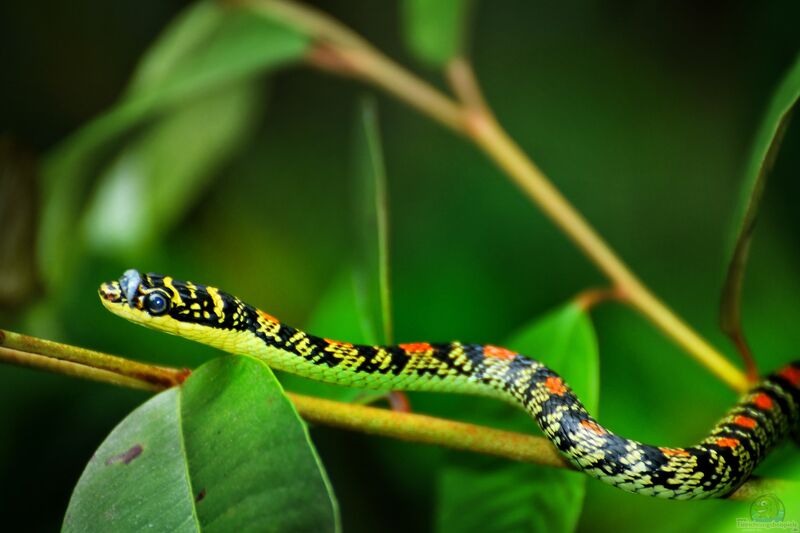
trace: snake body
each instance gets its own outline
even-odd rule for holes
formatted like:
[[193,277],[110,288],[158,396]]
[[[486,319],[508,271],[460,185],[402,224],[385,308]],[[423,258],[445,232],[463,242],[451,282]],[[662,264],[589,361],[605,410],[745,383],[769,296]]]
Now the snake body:
[[618,436],[598,423],[559,375],[536,360],[497,346],[454,342],[435,344],[425,342],[384,346],[358,345],[317,337],[284,324],[272,316],[216,288],[130,270],[117,281],[102,284],[99,291],[103,305],[116,314],[141,325],[195,340],[234,354],[245,354],[263,359],[274,368],[319,380],[352,387],[476,394],[511,401],[529,413],[545,435],[574,466],[591,476],[628,492],[674,499],[696,499],[727,496],[737,489],[774,445],[800,428],[800,361],[794,362],[761,380],[715,425],[708,436],[695,446],[684,448],[655,447]]

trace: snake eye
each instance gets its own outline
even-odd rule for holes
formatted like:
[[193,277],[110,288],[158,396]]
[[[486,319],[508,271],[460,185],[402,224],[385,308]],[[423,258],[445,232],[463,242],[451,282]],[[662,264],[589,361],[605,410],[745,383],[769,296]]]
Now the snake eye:
[[170,307],[168,298],[161,291],[155,291],[147,294],[145,301],[145,307],[149,313],[156,316],[165,313]]

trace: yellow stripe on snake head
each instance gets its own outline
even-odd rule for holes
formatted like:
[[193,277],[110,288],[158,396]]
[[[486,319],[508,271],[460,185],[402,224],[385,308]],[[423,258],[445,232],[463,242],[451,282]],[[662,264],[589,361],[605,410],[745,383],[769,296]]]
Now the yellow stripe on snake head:
[[163,277],[163,285],[171,291],[173,301],[181,306],[184,303],[178,291],[173,284],[173,278],[169,276]]
[[192,299],[196,298],[197,294],[196,293],[197,286],[194,283],[190,282],[185,282],[185,285],[189,292],[189,297]]
[[224,312],[223,314],[224,304],[223,300],[217,288],[208,286],[210,287],[206,287],[207,292],[210,296],[214,304],[214,312],[218,318],[218,322],[221,323],[224,321]]

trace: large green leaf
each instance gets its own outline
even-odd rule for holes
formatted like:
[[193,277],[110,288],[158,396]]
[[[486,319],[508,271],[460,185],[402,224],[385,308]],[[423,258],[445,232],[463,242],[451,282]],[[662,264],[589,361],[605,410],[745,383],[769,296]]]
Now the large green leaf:
[[451,59],[461,52],[464,45],[466,20],[470,5],[470,0],[405,0],[402,4],[405,26],[404,31],[407,44],[413,53],[422,61],[436,67],[442,67]]
[[741,297],[743,280],[752,238],[767,177],[774,163],[793,111],[800,99],[800,57],[799,55],[773,96],[766,113],[763,117],[750,152],[743,183],[736,222],[735,231],[736,238],[729,262],[726,278],[722,293],[720,321],[723,331],[735,340],[743,339],[741,329]]
[[266,365],[248,357],[227,356],[211,361],[195,371],[182,387],[161,393],[130,414],[108,437],[93,456],[75,488],[63,524],[64,531],[136,531],[144,529],[191,531],[338,531],[338,510],[325,474],[303,424]]
[[[274,69],[300,59],[309,45],[306,37],[274,22],[245,12],[226,8],[217,2],[198,2],[190,8],[165,32],[164,42],[157,42],[142,64],[125,96],[110,110],[85,126],[56,148],[48,157],[43,168],[43,215],[39,243],[39,256],[46,280],[50,286],[58,286],[61,280],[69,279],[71,264],[79,248],[74,229],[82,199],[97,168],[111,154],[111,150],[123,135],[147,119],[176,105],[185,105],[188,101],[270,69]],[[209,122],[205,127],[212,128],[216,125]]]
[[[577,473],[492,458],[453,455],[441,472],[439,480],[439,506],[437,512],[438,531],[468,532],[473,531],[573,531],[576,525],[582,508],[586,478]],[[599,384],[599,365],[596,341],[590,319],[577,304],[569,304],[524,327],[506,343],[507,347],[541,361],[561,373],[592,414],[597,412]],[[505,427],[528,433],[535,426],[529,415],[518,408],[497,402],[483,402],[471,411],[470,420],[486,424],[503,422]]]

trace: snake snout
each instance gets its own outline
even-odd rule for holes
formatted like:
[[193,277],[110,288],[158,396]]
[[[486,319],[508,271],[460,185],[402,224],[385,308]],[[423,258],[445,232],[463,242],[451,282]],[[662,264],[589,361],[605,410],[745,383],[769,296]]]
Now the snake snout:
[[119,283],[115,281],[101,284],[100,288],[98,290],[98,294],[102,299],[112,303],[117,303],[121,301],[122,297],[122,292],[120,288]]

